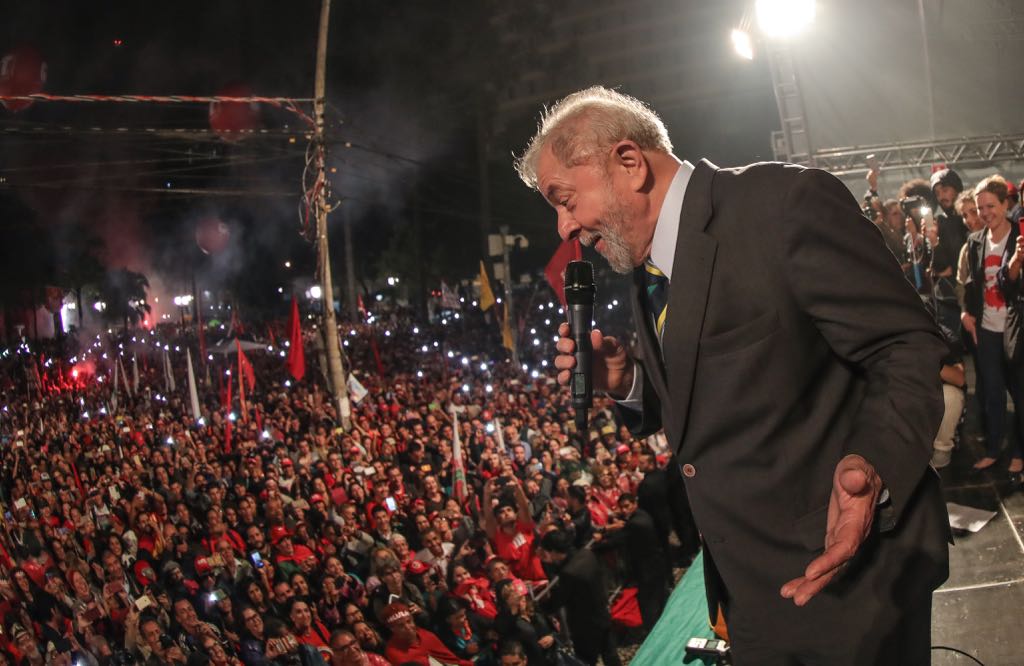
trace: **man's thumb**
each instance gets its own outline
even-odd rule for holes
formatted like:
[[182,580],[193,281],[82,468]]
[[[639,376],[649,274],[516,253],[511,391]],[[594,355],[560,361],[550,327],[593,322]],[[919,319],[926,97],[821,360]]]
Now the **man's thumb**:
[[860,469],[853,468],[845,470],[840,473],[839,482],[844,491],[852,495],[858,495],[866,492],[869,488],[868,478],[866,473]]

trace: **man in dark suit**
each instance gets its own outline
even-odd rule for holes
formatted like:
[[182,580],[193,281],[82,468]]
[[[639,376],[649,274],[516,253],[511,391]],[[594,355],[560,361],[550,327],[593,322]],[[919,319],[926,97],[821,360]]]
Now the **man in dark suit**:
[[652,630],[661,615],[668,597],[669,566],[667,552],[651,515],[639,506],[635,496],[624,492],[618,499],[618,517],[596,535],[595,552],[614,550],[624,558],[628,573],[628,583],[637,585],[637,598],[644,628],[648,632]]
[[[636,493],[639,506],[651,515],[665,551],[670,560],[678,562],[682,567],[688,565],[699,549],[699,538],[689,505],[679,466],[672,461],[666,468],[659,467],[656,456],[651,451],[645,451],[639,455],[639,469],[644,475]],[[680,543],[680,551],[676,560],[671,557],[669,542],[669,534],[674,528]]]
[[553,612],[564,609],[569,633],[576,655],[587,664],[596,664],[599,656],[606,666],[617,666],[621,664],[612,627],[608,603],[609,591],[601,565],[592,551],[588,549],[575,549],[571,535],[566,530],[553,530],[543,536],[539,550],[539,555],[549,576],[551,591],[545,606]]
[[[517,167],[522,179],[540,191],[556,211],[559,234],[596,248],[619,273],[631,273],[638,346],[633,358],[619,341],[594,330],[594,386],[621,401],[623,417],[637,435],[663,429],[682,467],[693,512],[704,541],[706,581],[712,613],[719,607],[726,616],[736,664],[925,664],[929,662],[931,592],[948,576],[947,519],[936,474],[927,467],[943,408],[938,368],[945,349],[937,329],[846,188],[826,172],[775,163],[722,170],[703,160],[696,167],[676,157],[659,117],[639,101],[600,87],[573,94],[551,108]],[[568,382],[574,345],[563,324],[556,361],[561,384]]]

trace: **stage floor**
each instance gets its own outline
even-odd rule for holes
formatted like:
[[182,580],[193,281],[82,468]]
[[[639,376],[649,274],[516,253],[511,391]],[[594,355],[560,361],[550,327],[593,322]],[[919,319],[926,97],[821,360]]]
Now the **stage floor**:
[[[946,501],[996,512],[995,517],[977,533],[957,532],[956,543],[950,550],[950,579],[934,594],[932,644],[958,648],[970,654],[988,666],[1024,664],[1024,517],[1024,494],[1010,483],[1006,469],[1009,460],[1002,459],[985,472],[975,472],[971,466],[983,453],[983,446],[975,437],[975,406],[971,403],[965,440],[955,449],[951,465],[941,470]],[[964,656],[936,649],[933,653],[933,664],[941,666],[970,663]]]

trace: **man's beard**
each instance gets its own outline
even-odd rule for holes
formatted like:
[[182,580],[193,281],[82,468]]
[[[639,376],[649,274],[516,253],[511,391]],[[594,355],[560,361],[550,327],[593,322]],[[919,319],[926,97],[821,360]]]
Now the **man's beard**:
[[600,252],[615,272],[622,274],[629,274],[634,268],[632,253],[623,233],[627,226],[625,209],[616,201],[609,196],[602,219],[601,232],[583,232],[579,235],[581,243],[592,248],[599,238],[605,241],[604,251]]

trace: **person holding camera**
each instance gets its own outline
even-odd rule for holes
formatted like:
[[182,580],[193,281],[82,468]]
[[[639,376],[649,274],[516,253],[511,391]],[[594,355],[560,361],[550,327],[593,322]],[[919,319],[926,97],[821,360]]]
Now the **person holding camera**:
[[[1020,342],[1021,329],[1020,280],[1021,266],[1024,261],[1024,246],[1017,229],[1007,218],[1008,198],[1006,181],[998,176],[989,176],[975,187],[975,198],[985,229],[970,235],[967,244],[968,271],[965,281],[965,310],[961,318],[964,329],[977,346],[977,374],[984,400],[984,414],[986,454],[973,465],[976,470],[988,469],[996,463],[1003,445],[1006,409],[1006,392],[1011,392],[1019,422],[1024,423],[1024,402],[1018,388],[1021,373]],[[1019,427],[1010,446],[1011,456],[1009,471],[1013,474],[1022,470],[1021,435]]]
[[509,475],[491,478],[485,483],[482,517],[485,532],[497,556],[511,564],[512,572],[519,578],[529,581],[545,580],[546,576],[535,550],[534,523],[529,502],[518,480]]

